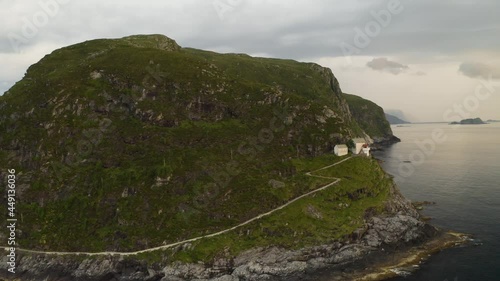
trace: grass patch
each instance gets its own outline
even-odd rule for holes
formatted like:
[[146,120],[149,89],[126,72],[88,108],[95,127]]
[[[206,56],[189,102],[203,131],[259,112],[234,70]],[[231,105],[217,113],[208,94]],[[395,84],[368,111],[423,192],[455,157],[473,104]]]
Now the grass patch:
[[[256,247],[277,246],[289,249],[296,249],[344,239],[354,231],[363,225],[363,218],[367,209],[374,209],[382,211],[384,203],[388,198],[389,190],[393,183],[385,177],[384,173],[375,161],[367,158],[356,157],[341,164],[328,169],[322,170],[322,175],[334,177],[340,176],[344,178],[340,183],[316,194],[298,201],[278,212],[234,231],[220,236],[201,240],[176,250],[161,251],[153,258],[145,254],[139,257],[153,261],[164,260],[191,263],[202,262],[209,263],[216,257],[223,255],[236,255],[246,250]],[[317,158],[317,164],[313,159],[297,160],[304,167],[312,167],[317,168],[319,164],[331,164],[332,158],[338,161],[338,157],[327,156]]]

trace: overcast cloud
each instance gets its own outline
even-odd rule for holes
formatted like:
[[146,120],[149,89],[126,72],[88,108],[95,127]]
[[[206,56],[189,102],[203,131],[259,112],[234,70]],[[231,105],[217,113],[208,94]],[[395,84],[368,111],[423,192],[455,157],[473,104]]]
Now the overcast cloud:
[[500,79],[500,67],[496,66],[494,67],[483,63],[471,62],[461,63],[459,70],[465,75],[472,78],[495,79]]
[[[441,0],[399,1],[398,13],[389,12],[390,0],[361,1],[295,0],[209,0],[81,1],[59,0],[19,1],[0,0],[0,60],[3,66],[0,70],[0,93],[6,91],[21,78],[28,67],[55,49],[82,41],[100,38],[117,38],[134,34],[164,34],[174,39],[182,46],[225,52],[235,52],[268,57],[291,58],[301,61],[314,61],[331,68],[339,80],[344,91],[371,99],[385,108],[401,109],[421,121],[440,120],[444,111],[473,93],[481,78],[491,71],[497,79],[499,72],[493,66],[500,65],[500,2],[496,0]],[[500,89],[477,110],[476,114],[484,118],[500,118],[498,111],[500,105]],[[344,46],[352,46],[346,58]],[[432,103],[427,97],[432,95]]]
[[386,58],[376,58],[366,64],[368,67],[373,69],[374,70],[385,71],[396,75],[401,73],[407,69],[408,69],[408,66],[397,62],[391,61]]

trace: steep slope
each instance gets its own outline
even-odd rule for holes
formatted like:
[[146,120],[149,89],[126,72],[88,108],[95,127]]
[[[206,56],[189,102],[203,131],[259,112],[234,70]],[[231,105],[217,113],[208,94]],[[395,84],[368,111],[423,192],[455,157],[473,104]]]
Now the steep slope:
[[390,125],[386,118],[384,111],[381,107],[371,101],[361,98],[361,97],[349,94],[343,94],[348,103],[351,112],[354,118],[362,129],[374,140],[375,144],[386,145],[401,141],[393,135]]
[[[210,279],[233,273],[240,280],[265,280],[271,276],[285,276],[338,263],[348,263],[361,258],[373,249],[387,245],[398,246],[425,238],[428,234],[416,211],[397,191],[392,181],[372,158],[355,157],[336,166],[331,165],[344,159],[332,155],[333,146],[367,134],[376,139],[392,136],[377,110],[375,119],[357,124],[363,115],[357,110],[369,101],[355,99],[348,104],[332,71],[315,64],[287,60],[256,58],[240,54],[222,54],[181,47],[169,38],[159,35],[89,41],[57,50],[29,68],[25,76],[0,99],[0,173],[5,183],[7,168],[17,170],[16,215],[21,226],[16,237],[19,247],[32,250],[71,252],[138,251],[226,230],[272,210],[279,211],[229,232],[157,252],[121,259],[110,257],[62,257],[21,252],[19,268],[26,280],[57,280],[62,278],[89,280],[158,280],[164,277],[168,280]],[[264,256],[248,252],[277,248],[279,262],[268,261],[266,268],[254,269],[255,261],[266,263]],[[282,209],[277,208],[320,187],[329,187]],[[298,267],[285,267],[290,254]],[[328,166],[314,177],[309,173]],[[6,241],[6,233],[2,231],[0,239]]]
[[[57,50],[29,68],[24,78],[0,98],[1,159],[2,167],[14,168],[20,172],[18,189],[19,211],[25,226],[18,238],[25,247],[56,250],[135,250],[187,238],[235,224],[272,208],[315,187],[310,179],[299,185],[291,158],[317,156],[332,151],[333,145],[363,133],[352,118],[337,81],[329,69],[310,63],[303,63],[287,60],[252,58],[246,55],[232,54],[223,55],[199,50],[181,48],[171,39],[159,36],[134,36],[116,40],[94,40]],[[285,182],[286,188],[270,188],[269,182]],[[147,220],[155,224],[143,224]]]

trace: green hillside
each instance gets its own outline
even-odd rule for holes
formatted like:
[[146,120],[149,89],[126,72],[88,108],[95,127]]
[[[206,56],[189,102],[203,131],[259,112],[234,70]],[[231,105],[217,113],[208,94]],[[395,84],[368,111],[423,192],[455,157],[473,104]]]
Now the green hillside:
[[384,111],[381,107],[371,101],[365,99],[355,95],[348,94],[344,94],[344,96],[347,101],[349,105],[350,110],[354,118],[358,123],[361,128],[370,136],[373,138],[389,138],[393,136],[393,134],[389,123],[386,118]]
[[[325,179],[305,176],[305,171],[339,160],[330,155],[335,145],[364,133],[351,114],[338,82],[329,69],[313,64],[288,60],[255,58],[240,54],[222,54],[181,47],[168,37],[153,35],[89,41],[57,50],[29,68],[24,78],[0,98],[0,170],[16,168],[18,177],[17,212],[21,229],[17,238],[22,248],[57,251],[128,251],[149,248],[223,230],[270,210],[325,184]],[[381,205],[391,185],[376,163],[368,159],[356,159],[342,167],[338,177],[350,177],[354,181],[289,208],[290,212],[284,212],[247,227],[258,230],[237,234],[229,234],[218,239],[239,239],[246,242],[239,245],[228,243],[236,249],[269,243],[279,243],[290,246],[299,241],[310,244],[322,242],[329,233],[336,237],[349,234],[357,225],[365,210]],[[360,123],[368,134],[390,133],[381,127]],[[310,204],[323,215],[324,221],[306,217],[310,209],[305,204]],[[192,256],[213,253],[217,248],[205,243]],[[334,210],[339,203],[347,203],[353,208]],[[362,169],[366,175],[356,175]]]

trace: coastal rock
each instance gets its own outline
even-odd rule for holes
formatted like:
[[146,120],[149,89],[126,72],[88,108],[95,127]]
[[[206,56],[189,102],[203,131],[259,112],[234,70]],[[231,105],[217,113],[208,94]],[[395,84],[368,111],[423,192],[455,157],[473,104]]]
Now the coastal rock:
[[374,103],[361,97],[349,94],[343,94],[345,98],[348,102],[350,111],[360,127],[364,130],[366,134],[363,138],[371,140],[372,143],[371,148],[374,150],[382,149],[383,147],[388,146],[401,141],[400,139],[394,136],[389,122],[387,120],[384,111],[381,107]]
[[369,229],[364,239],[369,246],[376,247],[380,246],[382,243],[389,244],[395,244],[399,242],[403,242],[407,243],[419,238],[421,234],[421,230],[424,224],[413,217],[405,215],[396,215],[398,216],[383,218],[375,217],[371,219]]
[[[331,268],[336,268],[341,270],[359,260],[364,259],[384,248],[396,248],[400,246],[417,243],[437,234],[437,229],[419,220],[419,215],[410,202],[403,197],[394,186],[391,191],[391,199],[386,204],[386,212],[382,215],[375,215],[366,218],[364,227],[355,231],[350,238],[343,241],[336,241],[328,244],[294,250],[285,249],[277,246],[262,248],[255,248],[244,252],[233,258],[219,258],[210,264],[198,263],[187,264],[178,262],[161,267],[157,264],[153,266],[142,262],[116,257],[110,257],[90,258],[79,261],[65,257],[55,256],[34,255],[24,256],[20,259],[17,270],[22,280],[60,280],[64,278],[71,280],[142,280],[185,281],[189,280],[204,281],[247,281],[278,280],[297,280],[308,273]],[[2,257],[2,276],[6,278],[6,257]]]
[[393,135],[392,136],[380,137],[374,137],[373,139],[373,143],[371,146],[372,150],[383,150],[383,148],[397,143],[401,142],[401,139]]

